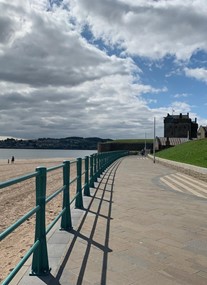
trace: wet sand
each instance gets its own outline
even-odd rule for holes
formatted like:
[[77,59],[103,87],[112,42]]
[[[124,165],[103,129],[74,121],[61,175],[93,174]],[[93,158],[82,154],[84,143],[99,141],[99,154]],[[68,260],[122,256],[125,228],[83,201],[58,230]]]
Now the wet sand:
[[[0,233],[16,221],[34,207],[35,207],[35,177],[28,180],[0,190]],[[34,215],[20,226],[15,231],[0,242],[0,283],[17,264],[34,242],[34,235],[35,215]],[[20,160],[16,160],[14,164],[8,164],[6,160],[0,160],[0,181],[2,182],[12,178],[18,177],[35,171],[36,167],[41,166],[50,167],[62,164],[63,160],[60,158],[53,158],[51,159],[40,159]],[[63,186],[62,176],[63,178],[62,168],[48,173],[47,178],[47,197]],[[46,220],[47,226],[62,209],[62,192],[46,205]],[[76,176],[76,164],[71,164],[71,180]],[[71,187],[70,192],[72,197],[74,196],[76,187],[75,182]]]

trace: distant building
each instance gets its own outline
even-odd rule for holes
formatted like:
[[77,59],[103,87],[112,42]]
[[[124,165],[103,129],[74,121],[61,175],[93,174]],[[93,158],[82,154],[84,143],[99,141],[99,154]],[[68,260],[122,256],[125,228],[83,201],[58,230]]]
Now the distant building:
[[188,115],[184,115],[181,113],[178,115],[170,115],[169,112],[165,118],[164,116],[164,137],[169,138],[186,138],[190,139],[197,138],[197,131],[198,127],[197,120],[195,117],[195,121],[192,121],[190,117],[189,119],[189,113],[186,114]]
[[176,145],[184,143],[188,141],[188,138],[178,138],[170,137],[172,138],[166,137],[156,137],[155,142],[155,150],[158,151],[156,150],[161,150],[171,147],[176,146]]
[[198,139],[200,139],[207,138],[207,126],[200,126],[198,130],[197,135]]

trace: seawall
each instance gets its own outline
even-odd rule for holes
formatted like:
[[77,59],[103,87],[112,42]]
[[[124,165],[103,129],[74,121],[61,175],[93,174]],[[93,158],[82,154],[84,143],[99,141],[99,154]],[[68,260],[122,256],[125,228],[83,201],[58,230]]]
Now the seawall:
[[[145,148],[145,144],[144,142],[140,143],[123,143],[111,142],[109,143],[99,143],[98,146],[98,152],[104,152],[120,150],[136,151],[140,151]],[[150,149],[152,151],[153,148],[153,144],[151,143],[146,143],[146,149]]]
[[[155,163],[159,163],[163,165],[174,169],[178,171],[194,177],[203,181],[207,182],[207,168],[196,166],[179,162],[169,160],[157,157],[155,157]],[[153,159],[153,157],[152,155],[148,155],[149,158]]]

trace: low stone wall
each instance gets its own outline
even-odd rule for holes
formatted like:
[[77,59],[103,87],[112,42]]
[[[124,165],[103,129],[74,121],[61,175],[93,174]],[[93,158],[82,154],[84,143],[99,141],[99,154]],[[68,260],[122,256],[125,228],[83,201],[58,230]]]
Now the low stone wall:
[[[155,163],[159,163],[166,166],[176,170],[178,171],[194,177],[203,181],[207,182],[207,168],[201,167],[196,166],[188,164],[178,162],[155,157]],[[149,158],[153,159],[153,157],[152,155],[148,155]]]
[[[111,151],[122,150],[135,151],[139,151],[145,148],[145,143],[116,143],[110,142],[112,143],[99,143],[98,146],[98,152],[104,152]],[[153,146],[153,144],[151,143],[147,143],[146,146],[146,148],[152,150]]]

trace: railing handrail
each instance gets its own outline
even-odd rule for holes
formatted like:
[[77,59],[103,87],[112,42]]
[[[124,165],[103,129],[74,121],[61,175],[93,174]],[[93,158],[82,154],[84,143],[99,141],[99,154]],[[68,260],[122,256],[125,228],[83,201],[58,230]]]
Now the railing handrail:
[[[0,182],[0,189],[5,188],[32,178],[36,177],[36,207],[35,207],[6,229],[0,234],[0,241],[5,238],[29,218],[35,214],[36,214],[35,232],[35,241],[31,248],[27,251],[25,255],[2,283],[2,285],[8,285],[29,257],[33,254],[32,269],[32,275],[45,275],[50,271],[47,250],[47,245],[46,236],[61,217],[61,228],[64,230],[72,230],[71,211],[70,205],[75,201],[75,207],[81,209],[83,208],[83,199],[81,195],[90,196],[90,187],[93,187],[98,177],[109,165],[122,156],[128,155],[128,151],[115,151],[113,152],[109,152],[92,154],[90,157],[88,156],[71,161],[64,161],[62,164],[48,168],[42,166],[37,168],[36,171],[31,173],[2,182]],[[63,207],[59,214],[54,219],[46,229],[45,223],[45,208],[46,204],[60,194],[63,191]],[[47,182],[47,173],[63,168],[63,186],[58,189],[52,194],[46,198]],[[76,177],[70,181],[70,165],[76,163]],[[70,201],[70,185],[75,182],[76,180],[76,194]],[[82,181],[84,178],[84,183],[82,186]],[[83,161],[85,166],[83,170]]]
[[19,177],[7,180],[3,182],[0,182],[0,189],[4,189],[3,188],[11,186],[18,183],[22,182],[31,178],[32,178],[36,177],[38,173],[37,172],[33,172],[28,174],[27,174]]

